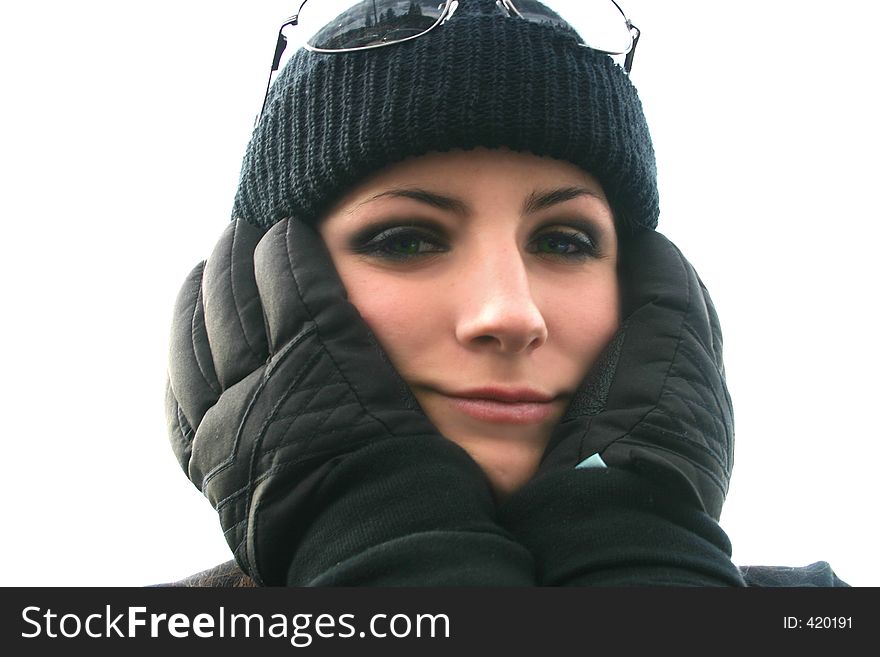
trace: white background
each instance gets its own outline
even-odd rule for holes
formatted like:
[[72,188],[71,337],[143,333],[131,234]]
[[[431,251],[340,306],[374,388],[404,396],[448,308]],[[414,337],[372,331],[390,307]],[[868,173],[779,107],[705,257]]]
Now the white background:
[[[167,443],[163,406],[167,333],[175,295],[186,273],[208,253],[228,220],[241,160],[260,101],[278,24],[295,9],[293,0],[253,2],[184,1],[122,2],[36,1],[9,5],[0,24],[2,233],[2,501],[2,585],[137,585],[174,580],[230,558],[213,510],[182,474]],[[840,576],[854,585],[879,585],[876,470],[880,455],[880,432],[874,412],[878,404],[877,290],[878,200],[877,54],[871,42],[880,14],[875,2],[621,0],[622,6],[643,32],[633,71],[655,139],[662,201],[660,229],[683,249],[711,291],[724,326],[729,385],[737,412],[736,468],[722,523],[732,539],[736,564],[797,565],[827,559]]]

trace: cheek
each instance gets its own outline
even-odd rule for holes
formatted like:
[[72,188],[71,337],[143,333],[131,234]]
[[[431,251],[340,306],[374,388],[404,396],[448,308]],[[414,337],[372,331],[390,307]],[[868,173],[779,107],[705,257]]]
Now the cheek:
[[437,315],[436,291],[426,287],[426,283],[387,276],[367,270],[348,275],[340,272],[350,300],[357,309],[380,343],[396,369],[405,378],[417,368],[419,356],[424,354],[427,346],[437,341],[440,326]]
[[555,354],[562,360],[567,371],[575,370],[569,375],[579,381],[594,364],[619,327],[620,311],[619,286],[615,269],[610,269],[598,275],[585,276],[582,280],[556,281],[556,285],[548,287],[544,298],[545,318]]

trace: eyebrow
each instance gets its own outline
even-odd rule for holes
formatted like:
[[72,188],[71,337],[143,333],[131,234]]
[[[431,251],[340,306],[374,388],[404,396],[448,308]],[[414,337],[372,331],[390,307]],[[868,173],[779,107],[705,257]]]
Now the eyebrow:
[[409,198],[446,211],[450,211],[460,215],[465,216],[471,212],[469,206],[461,200],[445,196],[425,190],[416,188],[417,189],[394,189],[385,191],[374,196],[364,201],[356,206],[358,207],[380,198],[387,197]]
[[[365,204],[384,197],[409,198],[442,210],[449,211],[462,216],[467,216],[471,211],[469,205],[462,200],[417,188],[388,189],[358,204],[355,209]],[[581,196],[587,196],[602,200],[599,194],[585,187],[570,186],[543,192],[534,192],[525,200],[522,210],[522,215],[535,213],[557,204],[572,200]]]
[[524,203],[522,213],[527,214],[534,213],[560,203],[575,199],[581,196],[587,196],[601,200],[601,196],[595,192],[585,187],[570,186],[540,193],[534,191]]

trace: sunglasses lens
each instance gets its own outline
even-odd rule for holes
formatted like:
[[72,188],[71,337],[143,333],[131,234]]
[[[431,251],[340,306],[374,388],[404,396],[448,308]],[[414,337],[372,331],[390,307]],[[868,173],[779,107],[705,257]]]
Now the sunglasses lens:
[[614,54],[626,54],[632,46],[632,36],[624,16],[612,0],[545,0],[550,6],[536,0],[512,0],[512,4],[523,18],[532,22],[554,25],[566,29],[574,29],[584,44],[596,50]]
[[366,47],[404,40],[424,33],[437,25],[446,3],[442,0],[425,0],[420,2],[411,0],[365,0],[353,3],[349,0],[312,0],[302,9],[299,22],[312,37],[307,40],[308,45],[318,50],[341,50]]
[[[314,49],[333,51],[361,48],[400,41],[423,34],[437,25],[446,6],[445,0],[308,0],[303,6],[299,16],[299,24],[305,34],[313,34],[306,42]],[[626,54],[632,46],[632,36],[625,18],[618,6],[611,0],[511,0],[511,4],[522,18],[531,22],[551,25],[576,32],[582,43],[594,49],[614,54]]]

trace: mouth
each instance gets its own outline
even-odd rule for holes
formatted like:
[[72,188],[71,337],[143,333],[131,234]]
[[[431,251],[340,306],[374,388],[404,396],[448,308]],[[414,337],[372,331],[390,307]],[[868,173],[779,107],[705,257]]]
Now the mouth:
[[524,425],[539,423],[548,419],[555,411],[557,398],[538,391],[523,389],[480,388],[453,393],[443,393],[453,408],[475,419],[487,422]]

